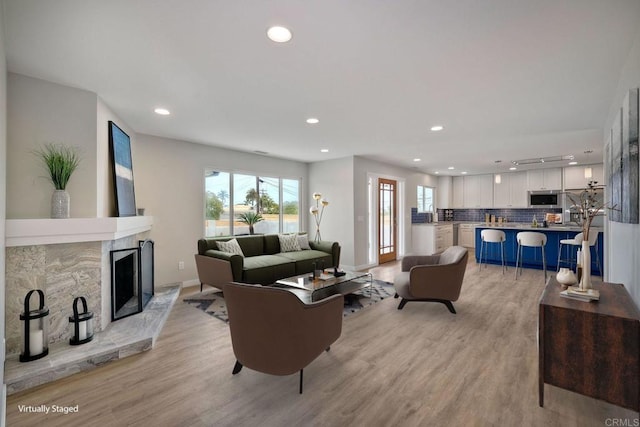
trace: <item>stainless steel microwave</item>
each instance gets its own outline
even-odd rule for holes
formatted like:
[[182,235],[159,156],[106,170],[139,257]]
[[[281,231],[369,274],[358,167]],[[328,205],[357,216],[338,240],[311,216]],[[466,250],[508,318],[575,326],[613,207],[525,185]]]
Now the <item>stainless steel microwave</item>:
[[532,207],[557,208],[561,208],[561,193],[557,191],[530,191],[529,194],[529,206]]

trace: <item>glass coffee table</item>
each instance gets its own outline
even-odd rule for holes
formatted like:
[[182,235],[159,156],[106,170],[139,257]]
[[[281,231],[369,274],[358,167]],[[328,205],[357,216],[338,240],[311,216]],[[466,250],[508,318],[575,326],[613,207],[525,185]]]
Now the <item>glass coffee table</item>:
[[312,279],[310,273],[295,276],[279,280],[272,286],[285,288],[295,294],[305,303],[315,302],[336,294],[348,295],[368,287],[369,289],[369,296],[371,299],[373,278],[371,273],[365,272],[359,272],[345,271],[344,275],[336,277],[333,274],[323,273],[320,278]]

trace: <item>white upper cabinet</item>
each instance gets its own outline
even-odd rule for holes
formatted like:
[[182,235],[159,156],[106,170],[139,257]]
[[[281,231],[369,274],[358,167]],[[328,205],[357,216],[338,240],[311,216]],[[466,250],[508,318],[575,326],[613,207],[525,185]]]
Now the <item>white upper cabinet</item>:
[[501,174],[501,181],[499,184],[495,183],[493,185],[494,192],[493,197],[495,208],[524,208],[528,206],[527,195],[527,172],[516,172],[514,173],[505,173]]
[[562,168],[553,168],[551,169],[533,170],[527,171],[528,190],[532,191],[553,190],[562,190]]
[[442,209],[450,209],[452,204],[452,177],[448,176],[438,176],[438,181],[436,193],[436,204],[437,208]]
[[463,177],[463,208],[489,208],[493,207],[493,175],[473,175]]
[[453,177],[453,192],[452,203],[451,208],[464,208],[464,187],[463,176],[458,177]]
[[[564,167],[564,189],[568,190],[571,189],[585,189],[590,181],[595,181],[599,184],[604,184],[603,173],[603,164],[593,164],[595,165],[578,166]],[[591,178],[585,177],[585,168],[591,168]]]

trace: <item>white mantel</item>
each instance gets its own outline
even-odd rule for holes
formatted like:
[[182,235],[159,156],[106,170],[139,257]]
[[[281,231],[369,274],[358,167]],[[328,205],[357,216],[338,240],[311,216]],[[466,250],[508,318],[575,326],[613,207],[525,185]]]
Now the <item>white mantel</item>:
[[100,241],[110,241],[144,232],[150,230],[153,223],[153,216],[132,216],[130,217],[80,218],[58,219],[10,219],[5,222],[7,247],[69,243]]

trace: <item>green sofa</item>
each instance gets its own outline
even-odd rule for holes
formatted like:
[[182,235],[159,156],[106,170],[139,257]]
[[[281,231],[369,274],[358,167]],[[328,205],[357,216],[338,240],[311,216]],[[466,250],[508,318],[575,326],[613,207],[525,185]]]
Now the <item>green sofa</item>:
[[[279,279],[312,272],[314,263],[324,264],[325,268],[339,267],[340,245],[336,242],[323,241],[319,242],[309,242],[310,249],[291,252],[281,252],[278,234],[259,235],[207,238],[198,240],[198,252],[195,256],[201,287],[205,284],[220,288],[220,286],[231,281],[247,283],[267,285],[275,283]],[[244,256],[219,251],[216,241],[228,241],[234,238],[238,240]]]

